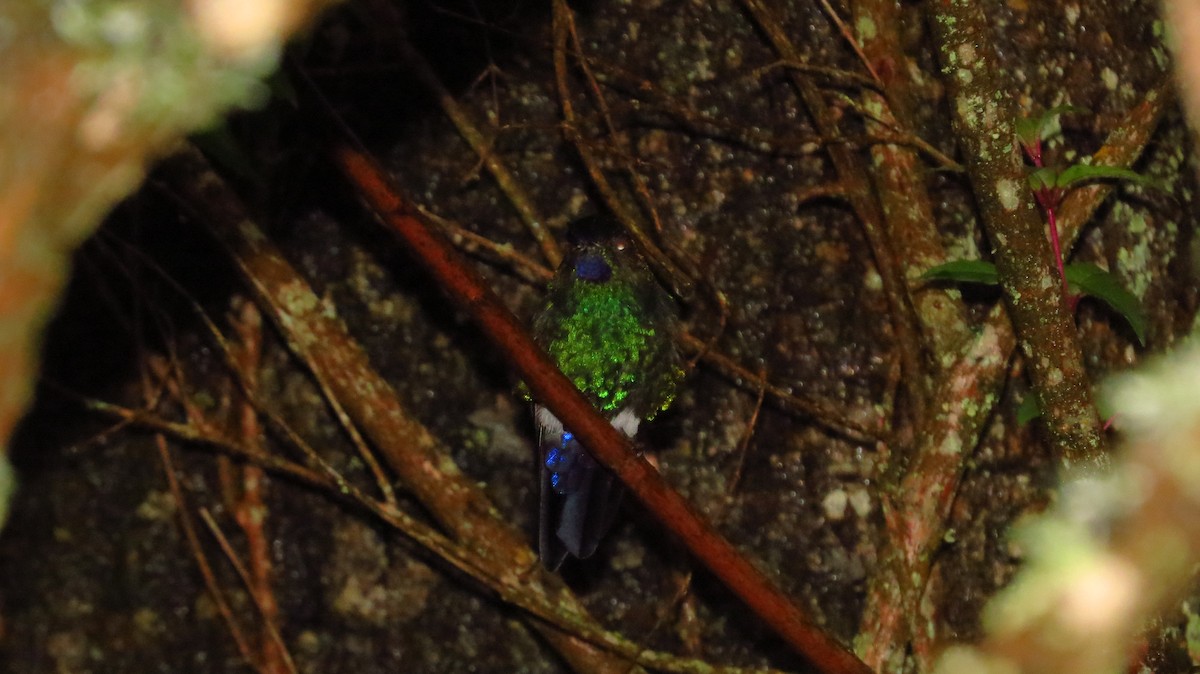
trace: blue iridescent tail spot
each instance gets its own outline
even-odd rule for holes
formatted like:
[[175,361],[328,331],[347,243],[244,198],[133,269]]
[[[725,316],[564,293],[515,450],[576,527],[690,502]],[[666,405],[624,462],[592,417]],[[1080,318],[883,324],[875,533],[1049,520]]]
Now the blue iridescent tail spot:
[[560,431],[544,438],[541,529],[540,538],[543,561],[547,568],[556,568],[567,554],[580,558],[590,556],[612,524],[621,500],[622,487],[613,474],[598,463],[587,451],[572,432]]

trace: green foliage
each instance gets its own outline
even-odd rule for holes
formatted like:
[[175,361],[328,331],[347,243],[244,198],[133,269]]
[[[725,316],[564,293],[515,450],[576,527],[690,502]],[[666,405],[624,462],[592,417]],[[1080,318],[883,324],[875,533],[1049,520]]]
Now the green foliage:
[[1156,187],[1155,183],[1148,178],[1128,169],[1117,167],[1074,164],[1061,171],[1051,167],[1037,168],[1028,175],[1029,186],[1033,191],[1058,190],[1064,193],[1082,184],[1104,180],[1124,180],[1148,187]]
[[1124,180],[1148,187],[1156,187],[1155,183],[1148,178],[1128,169],[1108,166],[1096,166],[1081,164],[1075,164],[1068,167],[1058,174],[1055,186],[1065,190],[1068,190],[1082,183],[1103,180]]
[[1024,426],[1033,420],[1041,416],[1042,412],[1039,401],[1035,393],[1031,391],[1025,395],[1018,408],[1016,413],[1018,425]]
[[1029,174],[1027,180],[1030,187],[1034,192],[1055,189],[1058,178],[1058,173],[1054,168],[1046,167],[1036,169]]
[[[1123,317],[1133,330],[1140,344],[1144,345],[1147,319],[1138,299],[1120,284],[1119,280],[1112,274],[1091,263],[1074,263],[1064,267],[1065,275],[1072,292],[1093,297],[1102,301]],[[923,274],[922,278],[928,280],[989,285],[999,285],[999,279],[995,264],[979,260],[955,260],[932,268]]]
[[1125,319],[1133,330],[1140,344],[1145,345],[1145,334],[1147,326],[1147,319],[1138,299],[1131,292],[1124,288],[1113,274],[1090,263],[1073,263],[1065,267],[1065,274],[1069,284],[1080,293],[1102,300]]
[[999,281],[997,270],[993,263],[979,260],[954,260],[934,267],[924,273],[921,277],[926,280],[998,285]]
[[1021,119],[1016,122],[1015,129],[1018,140],[1026,147],[1034,147],[1042,141],[1058,133],[1060,129],[1057,122],[1060,115],[1066,114],[1086,112],[1086,109],[1069,105],[1060,105],[1045,111],[1041,116]]
[[0,529],[2,529],[8,517],[10,509],[10,505],[17,488],[17,481],[15,473],[5,454],[0,451]]

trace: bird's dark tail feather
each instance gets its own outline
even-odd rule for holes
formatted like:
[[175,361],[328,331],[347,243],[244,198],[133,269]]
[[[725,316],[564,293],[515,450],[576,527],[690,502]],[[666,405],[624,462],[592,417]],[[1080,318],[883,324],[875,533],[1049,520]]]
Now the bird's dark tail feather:
[[594,554],[600,542],[614,523],[624,491],[624,486],[610,471],[596,461],[569,432],[563,433],[557,444],[547,437],[542,446],[542,462],[539,546],[543,566],[550,570],[556,570],[568,554],[578,558],[585,558]]

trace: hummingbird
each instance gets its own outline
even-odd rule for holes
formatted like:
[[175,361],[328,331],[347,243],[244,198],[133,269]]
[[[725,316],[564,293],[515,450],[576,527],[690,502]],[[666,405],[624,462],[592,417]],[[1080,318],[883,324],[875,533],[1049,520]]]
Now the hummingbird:
[[[571,248],[548,286],[547,301],[533,323],[534,338],[600,413],[628,438],[634,438],[641,423],[652,419],[671,404],[684,373],[674,339],[678,324],[677,305],[657,280],[631,240],[610,215],[590,215],[570,223],[566,237]],[[555,571],[568,555],[583,559],[592,555],[615,520],[625,488],[545,406],[535,403],[534,417],[539,433],[541,468],[539,546],[543,566]]]

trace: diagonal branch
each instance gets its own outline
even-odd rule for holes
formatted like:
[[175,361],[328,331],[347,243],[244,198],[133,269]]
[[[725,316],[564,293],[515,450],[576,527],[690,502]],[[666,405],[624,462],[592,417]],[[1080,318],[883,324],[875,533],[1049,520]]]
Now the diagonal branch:
[[403,241],[452,299],[470,313],[525,380],[533,394],[574,430],[599,460],[618,475],[640,501],[683,542],[686,547],[786,641],[825,672],[868,673],[866,666],[823,631],[711,527],[683,498],[663,481],[657,470],[637,454],[628,441],[599,414],[534,342],[519,322],[472,269],[463,265],[453,248],[415,217],[415,210],[393,189],[382,170],[368,157],[343,146],[335,151],[335,160],[381,218]]

